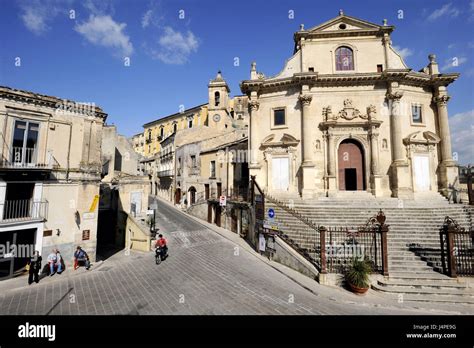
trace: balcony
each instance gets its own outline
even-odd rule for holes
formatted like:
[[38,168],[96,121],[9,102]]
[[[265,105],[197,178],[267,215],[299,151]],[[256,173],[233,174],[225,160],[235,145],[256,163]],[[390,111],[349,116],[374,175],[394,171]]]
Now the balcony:
[[0,168],[15,169],[52,169],[53,165],[54,159],[50,152],[48,152],[47,156],[47,163],[41,163],[38,159],[38,152],[37,148],[12,147],[6,157],[0,163]]
[[174,170],[170,169],[168,170],[164,170],[158,171],[157,176],[159,177],[174,176]]
[[0,224],[16,222],[42,221],[47,219],[48,205],[48,201],[34,201],[31,199],[24,199],[22,200],[8,200],[0,204]]

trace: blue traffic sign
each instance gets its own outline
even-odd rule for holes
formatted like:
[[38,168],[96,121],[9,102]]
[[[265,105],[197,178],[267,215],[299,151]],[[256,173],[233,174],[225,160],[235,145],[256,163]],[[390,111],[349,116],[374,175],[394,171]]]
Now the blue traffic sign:
[[268,214],[269,218],[274,218],[275,216],[275,212],[273,208],[271,208],[268,210]]

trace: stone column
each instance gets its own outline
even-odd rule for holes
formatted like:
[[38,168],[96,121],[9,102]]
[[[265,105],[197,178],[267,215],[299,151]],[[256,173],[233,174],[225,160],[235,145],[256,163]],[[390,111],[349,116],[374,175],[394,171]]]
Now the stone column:
[[379,159],[378,134],[373,128],[370,132],[370,139],[371,161],[371,188],[373,196],[379,197],[383,195],[382,188],[382,176],[380,173]]
[[401,163],[405,162],[404,147],[402,137],[402,120],[401,113],[400,100],[403,96],[403,92],[399,91],[392,91],[386,94],[388,100],[391,101],[391,136],[392,154],[393,156],[392,161],[394,162]]
[[312,96],[308,94],[300,94],[299,98],[302,108],[302,130],[303,152],[303,162],[305,165],[310,164],[314,164],[314,150],[311,145],[312,145],[312,140],[311,131],[313,128],[311,125],[310,110],[309,110],[312,99]]
[[327,170],[328,176],[327,174],[328,196],[335,196],[337,192],[336,160],[335,155],[335,138],[333,134],[328,130],[327,137],[327,159],[328,163]]
[[405,153],[405,147],[403,143],[402,132],[402,115],[400,101],[403,95],[402,91],[394,90],[398,87],[398,83],[393,82],[386,96],[389,101],[391,101],[391,114],[390,118],[391,122],[391,139],[392,153],[391,176],[391,181],[392,197],[413,199],[412,179]]
[[433,100],[437,106],[440,134],[441,142],[440,140],[441,154],[441,162],[452,162],[452,155],[450,133],[448,119],[447,103],[450,98],[448,95],[440,95],[433,98]]
[[302,137],[302,155],[303,159],[302,168],[303,179],[302,198],[310,198],[314,196],[316,187],[315,184],[316,171],[314,157],[314,150],[312,145],[313,141],[312,132],[313,127],[311,124],[310,105],[313,97],[309,94],[305,93],[305,86],[298,98],[301,104],[302,118],[301,117]]
[[372,175],[378,175],[379,173],[379,166],[378,145],[378,133],[377,133],[372,130],[370,134],[371,154],[371,169]]
[[257,158],[257,129],[256,122],[257,112],[259,108],[260,103],[256,100],[250,100],[249,103],[249,113],[250,121],[249,119],[250,133],[249,139],[250,155],[250,167],[258,167]]
[[432,99],[437,105],[439,129],[441,141],[440,142],[440,152],[441,156],[438,174],[439,189],[440,193],[449,198],[450,193],[457,181],[458,171],[455,161],[453,161],[448,117],[447,104],[450,98],[444,90]]

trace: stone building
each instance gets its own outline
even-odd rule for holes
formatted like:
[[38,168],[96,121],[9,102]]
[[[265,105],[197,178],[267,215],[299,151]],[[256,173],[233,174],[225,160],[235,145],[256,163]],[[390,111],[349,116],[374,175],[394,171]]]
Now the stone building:
[[310,29],[301,28],[294,35],[294,55],[288,59],[281,73],[270,78],[257,71],[255,62],[251,68],[250,79],[241,82],[241,90],[249,97],[250,119],[249,149],[251,154],[250,173],[256,177],[259,184],[274,195],[300,195],[304,198],[341,195],[345,191],[365,191],[379,197],[416,198],[421,192],[425,196],[439,192],[446,196],[457,178],[457,168],[452,156],[447,107],[449,99],[447,86],[458,78],[458,73],[440,73],[435,55],[430,54],[427,66],[417,70],[410,69],[392,45],[391,36],[394,26],[387,25],[386,19],[381,26],[341,13],[337,17]]
[[[71,264],[75,245],[81,245],[88,253],[93,261],[96,256],[99,187],[101,178],[101,142],[103,127],[108,115],[92,103],[81,103],[21,90],[0,86],[0,244],[32,244],[45,258],[53,248],[59,248],[67,264]],[[9,277],[24,267],[27,259],[10,255],[0,259],[0,277]]]
[[143,218],[148,209],[149,195],[151,190],[148,175],[143,175],[139,170],[138,165],[141,155],[135,152],[131,141],[118,133],[115,126],[104,126],[102,134],[102,147],[101,151],[102,169],[102,180],[100,186],[100,193],[97,247],[97,253],[104,258],[114,251],[126,247],[132,247],[136,239],[142,244],[146,245],[145,250],[148,250],[149,241],[152,237],[148,229],[140,228],[140,224],[137,219]]
[[[175,155],[178,146],[188,145],[178,151],[182,152],[195,151],[199,162],[199,151],[195,147],[199,148],[201,141],[206,140],[230,133],[237,129],[246,129],[248,125],[248,109],[247,96],[240,96],[230,97],[230,90],[220,71],[219,71],[214,79],[210,80],[208,87],[208,102],[153,121],[145,124],[143,134],[138,134],[133,137],[132,141],[135,151],[145,156],[140,160],[142,169],[151,177],[151,193],[178,203],[182,203],[188,193],[176,184],[184,184],[181,179],[176,181],[176,177],[184,177],[175,168],[180,168],[179,158]],[[199,175],[196,168],[194,174]],[[185,160],[190,160],[188,155]],[[226,141],[224,136],[222,141]],[[145,144],[141,144],[143,139]]]

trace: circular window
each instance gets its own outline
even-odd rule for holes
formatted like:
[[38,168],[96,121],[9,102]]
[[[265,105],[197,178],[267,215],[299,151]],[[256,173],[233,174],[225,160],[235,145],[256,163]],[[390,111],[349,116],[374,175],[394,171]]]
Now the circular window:
[[343,23],[339,25],[339,29],[343,29],[342,30],[346,29],[346,24]]

